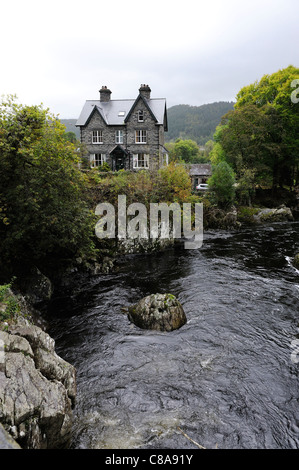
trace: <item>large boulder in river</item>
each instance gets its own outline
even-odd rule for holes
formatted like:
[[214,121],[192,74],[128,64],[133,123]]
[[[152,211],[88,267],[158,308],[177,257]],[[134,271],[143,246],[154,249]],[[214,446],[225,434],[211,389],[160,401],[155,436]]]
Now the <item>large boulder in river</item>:
[[299,269],[299,253],[295,255],[293,262],[294,266],[298,269]]
[[142,299],[136,304],[130,307],[128,315],[130,321],[131,321],[137,326],[143,329],[147,329],[163,331],[171,331],[179,328],[185,324],[187,320],[182,306],[173,294],[161,294],[157,293],[148,296]]

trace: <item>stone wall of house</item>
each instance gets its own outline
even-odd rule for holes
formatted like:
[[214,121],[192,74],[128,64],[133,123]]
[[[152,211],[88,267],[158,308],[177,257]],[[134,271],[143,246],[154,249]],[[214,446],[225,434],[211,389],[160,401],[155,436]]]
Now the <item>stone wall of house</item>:
[[[123,130],[123,144],[120,144],[123,148],[128,150],[131,156],[126,159],[126,169],[133,169],[133,154],[143,153],[150,155],[149,160],[151,170],[158,169],[161,164],[160,159],[160,144],[164,145],[164,129],[162,125],[157,125],[149,110],[145,105],[141,98],[136,104],[133,110],[129,120],[124,126],[107,126],[100,114],[96,113],[93,114],[87,126],[81,129],[81,141],[85,143],[88,151],[91,154],[100,153],[105,154],[107,163],[112,167],[112,161],[109,155],[113,148],[117,145],[115,135],[115,130]],[[147,130],[147,141],[145,144],[141,143],[135,143],[135,130]],[[92,144],[92,130],[102,130],[103,140],[103,144]],[[141,109],[144,114],[144,118],[143,122],[138,122],[138,113]]]
[[[160,126],[157,126],[155,121],[147,107],[145,105],[141,98],[136,104],[133,110],[129,120],[127,123],[127,137],[128,148],[131,154],[135,154],[142,153],[151,155],[149,156],[150,171],[159,168],[159,148]],[[135,140],[135,130],[146,130],[147,134],[147,140],[146,144],[141,143],[136,145]],[[143,115],[144,119],[143,122],[138,122],[138,111],[143,111]]]

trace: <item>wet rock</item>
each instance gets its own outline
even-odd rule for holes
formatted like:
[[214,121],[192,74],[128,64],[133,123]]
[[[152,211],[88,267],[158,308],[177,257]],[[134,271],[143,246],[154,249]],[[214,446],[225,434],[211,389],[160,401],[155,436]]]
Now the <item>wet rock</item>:
[[71,435],[72,411],[76,393],[76,380],[74,367],[55,354],[55,341],[46,333],[23,317],[19,317],[15,322],[6,325],[5,331],[0,331],[0,345],[2,345],[2,353],[0,367],[0,421],[4,428],[22,448],[39,449],[68,447]]
[[53,287],[51,282],[49,278],[42,273],[37,267],[33,267],[29,273],[20,281],[20,287],[22,291],[27,302],[34,306],[38,306],[38,304],[42,303],[47,302],[51,299],[53,292]]
[[294,220],[294,218],[291,209],[283,205],[278,208],[265,208],[260,210],[257,214],[253,215],[253,217],[256,223],[273,222],[279,222],[290,221]]
[[153,294],[142,299],[136,304],[130,307],[129,308],[128,319],[137,326],[143,329],[147,329],[163,331],[171,331],[179,328],[185,324],[187,320],[182,306],[175,296],[168,294]]

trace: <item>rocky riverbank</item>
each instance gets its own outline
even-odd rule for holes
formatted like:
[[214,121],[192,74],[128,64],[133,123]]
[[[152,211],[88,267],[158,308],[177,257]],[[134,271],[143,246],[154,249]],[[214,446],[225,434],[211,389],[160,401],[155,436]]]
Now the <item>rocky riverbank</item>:
[[[55,448],[67,448],[70,442],[72,426],[72,410],[75,403],[76,391],[76,369],[56,354],[54,340],[44,331],[30,320],[30,312],[24,299],[16,298],[11,291],[6,294],[7,301],[0,303],[2,318],[0,326],[0,448],[48,449]],[[13,298],[20,304],[20,310],[14,318],[5,319],[5,311],[11,304]]]
[[266,223],[287,222],[294,221],[298,213],[283,204],[278,207],[272,208],[240,206],[236,207],[234,206],[229,209],[225,210],[217,208],[210,208],[208,207],[206,211],[204,209],[204,227],[207,229],[223,229],[227,230],[239,228],[248,225],[258,225]]

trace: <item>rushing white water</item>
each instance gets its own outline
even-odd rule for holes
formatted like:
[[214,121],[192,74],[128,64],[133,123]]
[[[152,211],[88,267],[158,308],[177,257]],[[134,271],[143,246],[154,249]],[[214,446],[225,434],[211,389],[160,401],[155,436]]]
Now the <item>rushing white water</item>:
[[[206,234],[202,248],[198,250],[173,250],[162,254],[133,256],[123,261],[118,272],[95,277],[87,282],[80,294],[66,298],[60,297],[53,304],[49,313],[50,332],[55,339],[58,353],[77,367],[78,395],[75,410],[74,432],[72,446],[76,448],[156,448],[194,448],[194,444],[183,435],[179,428],[195,441],[208,448],[299,448],[299,396],[298,387],[299,363],[294,360],[299,321],[299,300],[298,296],[299,272],[292,265],[293,256],[299,251],[299,222],[287,224],[276,224],[234,232],[211,232]],[[135,302],[144,296],[155,292],[169,292],[177,296],[183,306],[188,319],[187,324],[178,330],[168,333],[142,330],[130,323],[122,308]]]

